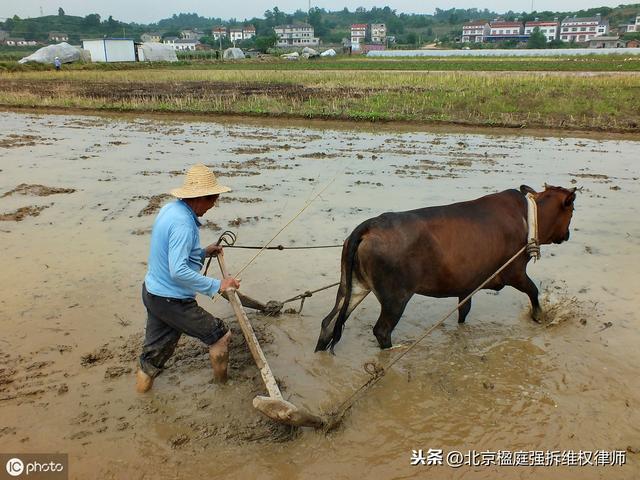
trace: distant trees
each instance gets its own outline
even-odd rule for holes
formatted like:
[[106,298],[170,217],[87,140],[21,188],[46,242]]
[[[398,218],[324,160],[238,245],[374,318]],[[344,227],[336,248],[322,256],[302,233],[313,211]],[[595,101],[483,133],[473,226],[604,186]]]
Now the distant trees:
[[65,14],[64,10],[62,9],[64,8],[59,7],[58,10],[58,16],[64,16]]
[[273,48],[276,44],[277,38],[275,34],[268,36],[260,36],[255,38],[254,43],[256,49],[264,53],[266,53],[268,49]]
[[89,14],[84,17],[84,25],[88,27],[99,27],[101,18],[99,14],[95,13],[91,14]]

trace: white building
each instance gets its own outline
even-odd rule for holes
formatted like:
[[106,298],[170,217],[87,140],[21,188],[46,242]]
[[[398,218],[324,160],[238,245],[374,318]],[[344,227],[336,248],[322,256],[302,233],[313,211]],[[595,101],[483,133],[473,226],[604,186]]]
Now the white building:
[[387,35],[386,25],[383,23],[372,23],[371,26],[371,42],[375,44],[384,44],[386,41],[386,33]]
[[174,50],[178,51],[179,50],[196,50],[196,45],[198,45],[200,41],[193,39],[185,39],[174,37],[168,37],[162,42]]
[[250,26],[243,27],[242,31],[243,35],[243,39],[246,40],[255,37],[256,33],[256,28],[252,25],[248,25]]
[[599,14],[594,17],[587,17],[583,18],[575,17],[566,17],[562,22],[560,28],[560,40],[567,42],[589,42],[593,37],[607,35],[609,26],[608,21],[602,19]]
[[222,26],[217,26],[219,27],[214,27],[212,30],[212,35],[215,40],[219,40],[222,36],[223,39],[227,37],[228,35],[226,27]]
[[204,32],[201,31],[197,29],[185,29],[180,32],[180,36],[182,39],[191,40],[197,40],[197,41],[204,36]]
[[368,28],[368,24],[351,24],[351,45],[354,50],[359,50],[361,45],[364,45],[367,33]]
[[114,39],[104,38],[106,39],[82,40],[82,48],[90,52],[92,62],[132,62],[136,61],[134,42],[132,39]]
[[518,37],[523,35],[523,25],[521,22],[513,21],[507,21],[497,20],[490,23],[490,29],[489,36],[498,39],[509,39]]
[[235,27],[237,28],[230,28],[229,33],[229,37],[231,42],[233,43],[242,41],[244,39],[243,34],[243,29],[241,28]]
[[485,41],[486,36],[488,36],[490,32],[490,27],[488,22],[484,20],[478,20],[463,24],[461,41],[464,43],[481,43]]
[[141,35],[141,40],[144,42],[153,42],[160,43],[162,38],[162,35],[158,32],[146,32]]
[[640,34],[640,14],[638,14],[635,19],[635,23],[632,23],[627,25],[623,25],[621,26],[623,31],[632,33],[635,32],[639,32]]
[[553,21],[540,21],[536,19],[535,21],[527,22],[526,21],[524,34],[530,37],[536,27],[539,28],[540,32],[546,37],[547,43],[552,41],[558,39],[560,29],[560,25],[557,20]]
[[67,42],[68,40],[68,36],[66,33],[56,32],[49,32],[48,36],[48,40],[50,41],[59,42]]
[[276,26],[274,30],[277,37],[277,41],[276,46],[280,47],[303,46],[315,46],[319,45],[319,38],[314,37],[314,29],[311,25],[302,23],[304,24],[282,25]]
[[23,38],[11,37],[9,37],[4,40],[5,45],[10,46],[34,46],[38,43],[34,40],[26,40]]

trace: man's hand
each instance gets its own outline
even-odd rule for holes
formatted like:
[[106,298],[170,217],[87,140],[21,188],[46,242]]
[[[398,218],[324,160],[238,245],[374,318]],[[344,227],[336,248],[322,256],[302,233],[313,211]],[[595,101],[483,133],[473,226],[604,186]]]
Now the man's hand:
[[240,281],[232,276],[228,276],[221,281],[220,292],[223,292],[230,288],[237,289],[235,290],[239,289],[240,285]]
[[219,254],[223,252],[223,248],[221,245],[215,244],[209,244],[205,249],[205,256],[208,257],[216,256]]

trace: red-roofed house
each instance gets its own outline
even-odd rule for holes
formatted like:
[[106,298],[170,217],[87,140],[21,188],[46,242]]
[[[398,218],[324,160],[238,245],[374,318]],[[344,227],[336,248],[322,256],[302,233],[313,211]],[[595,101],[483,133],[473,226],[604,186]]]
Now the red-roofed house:
[[359,50],[361,45],[365,44],[365,39],[367,34],[368,24],[351,24],[351,45],[354,50]]
[[558,39],[560,28],[560,24],[558,20],[550,21],[540,21],[536,19],[535,21],[526,22],[524,32],[525,35],[530,36],[533,32],[537,26],[542,34],[543,33],[546,38],[548,42]]

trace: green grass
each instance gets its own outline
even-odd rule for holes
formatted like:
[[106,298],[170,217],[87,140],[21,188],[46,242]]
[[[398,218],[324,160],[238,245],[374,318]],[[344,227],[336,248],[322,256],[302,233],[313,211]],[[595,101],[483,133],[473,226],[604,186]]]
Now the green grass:
[[[316,71],[339,70],[441,71],[545,71],[568,72],[590,71],[601,72],[640,72],[640,55],[623,54],[617,55],[562,56],[552,57],[502,57],[480,58],[457,57],[439,58],[407,58],[397,59],[371,58],[356,56],[340,56],[333,58],[321,58],[308,60],[286,61],[278,58],[250,59],[235,61],[196,60],[189,61],[185,60],[172,63],[154,63],[72,64],[64,65],[63,69],[72,71],[83,70],[107,71],[120,70],[129,71],[166,69],[171,70],[251,70]],[[20,65],[9,60],[16,60],[15,55],[10,58],[3,58],[0,53],[0,71],[16,72],[51,69],[50,65]]]
[[630,73],[593,75],[515,72],[506,75],[493,72],[354,71],[350,70],[313,71],[178,69],[85,70],[66,70],[62,72],[36,71],[0,73],[0,105],[12,107],[51,107],[101,110],[259,115],[363,121],[403,121],[417,123],[451,123],[471,125],[640,132],[640,75]]

